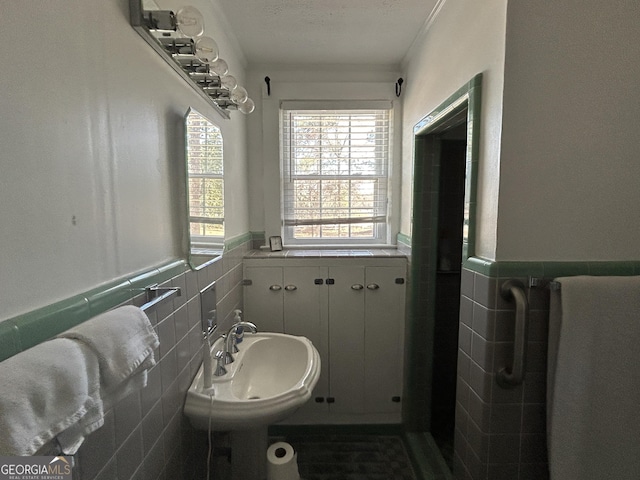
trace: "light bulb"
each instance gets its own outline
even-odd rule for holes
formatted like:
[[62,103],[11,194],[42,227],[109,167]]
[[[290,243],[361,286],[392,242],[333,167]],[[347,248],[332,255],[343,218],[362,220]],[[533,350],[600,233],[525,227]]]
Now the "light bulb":
[[218,58],[218,47],[215,41],[210,37],[204,36],[198,38],[195,43],[195,56],[200,60],[205,63],[210,63],[216,61]]
[[245,102],[248,98],[248,95],[246,89],[238,85],[230,93],[230,97],[231,101],[237,104],[241,104]]
[[228,71],[228,66],[226,62],[222,58],[218,57],[218,59],[210,63],[210,71],[214,73],[219,76],[227,75]]
[[190,37],[196,37],[202,35],[204,31],[204,20],[202,14],[194,7],[190,6],[186,6],[179,9],[175,15],[176,23],[176,28],[184,35]]
[[248,98],[247,97],[246,101],[238,105],[238,111],[239,111],[244,114],[249,114],[253,112],[255,108],[255,105],[252,99]]
[[226,75],[221,77],[221,84],[222,86],[230,91],[237,87],[237,80],[231,75]]

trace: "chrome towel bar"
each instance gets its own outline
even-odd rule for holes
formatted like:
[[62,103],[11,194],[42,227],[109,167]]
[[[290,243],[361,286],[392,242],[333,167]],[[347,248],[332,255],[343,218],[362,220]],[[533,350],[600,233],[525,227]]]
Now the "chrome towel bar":
[[145,312],[152,307],[168,299],[174,295],[181,296],[181,291],[180,287],[160,287],[157,285],[152,285],[144,289],[146,293],[147,298],[147,302],[140,307]]
[[501,296],[507,300],[514,299],[516,306],[516,311],[514,341],[514,348],[513,363],[511,368],[505,367],[501,368],[497,373],[497,383],[504,388],[511,388],[521,384],[523,382],[525,370],[525,361],[527,342],[527,337],[529,314],[529,307],[524,285],[520,281],[514,280],[508,280],[503,283],[501,287]]

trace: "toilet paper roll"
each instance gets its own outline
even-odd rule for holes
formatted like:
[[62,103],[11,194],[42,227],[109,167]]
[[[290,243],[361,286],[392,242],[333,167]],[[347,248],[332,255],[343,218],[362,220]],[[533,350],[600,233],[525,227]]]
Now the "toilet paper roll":
[[291,445],[285,442],[278,442],[271,445],[267,450],[267,480],[300,480],[297,462],[297,454]]

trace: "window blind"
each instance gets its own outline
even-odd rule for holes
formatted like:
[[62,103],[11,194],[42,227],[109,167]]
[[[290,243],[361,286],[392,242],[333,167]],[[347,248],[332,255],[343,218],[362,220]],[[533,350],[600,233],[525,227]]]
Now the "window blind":
[[343,240],[380,241],[386,236],[390,115],[388,109],[332,110],[294,110],[282,109],[283,207],[284,238],[293,243],[315,240],[332,240],[338,242]]

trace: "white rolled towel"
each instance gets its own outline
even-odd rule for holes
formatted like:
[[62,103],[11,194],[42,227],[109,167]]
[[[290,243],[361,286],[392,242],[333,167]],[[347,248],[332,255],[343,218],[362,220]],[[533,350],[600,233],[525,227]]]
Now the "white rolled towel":
[[107,394],[135,375],[155,365],[154,351],[159,345],[159,340],[146,314],[140,308],[130,305],[119,307],[96,316],[77,326],[60,334],[59,337],[73,339],[88,345],[95,353],[99,362],[102,388]]
[[69,339],[54,339],[42,343],[11,357],[0,363],[0,382],[3,386],[0,401],[0,456],[18,456],[33,455],[42,447],[56,438],[65,453],[74,454],[86,435],[102,425],[102,405],[100,393],[98,360],[88,347]]

